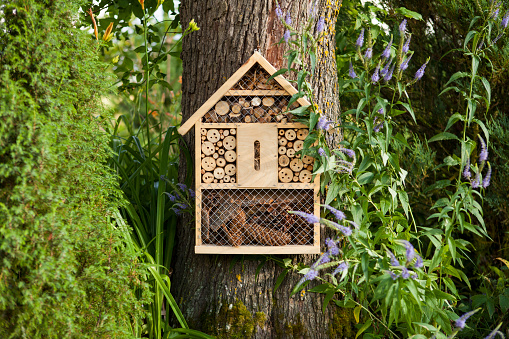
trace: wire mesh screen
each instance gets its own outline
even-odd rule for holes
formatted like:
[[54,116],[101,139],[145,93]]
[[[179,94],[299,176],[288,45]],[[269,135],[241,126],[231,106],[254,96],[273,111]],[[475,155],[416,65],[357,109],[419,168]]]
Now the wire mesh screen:
[[314,244],[314,225],[308,223],[300,217],[287,212],[290,211],[303,211],[307,213],[314,213],[314,202],[313,189],[238,189],[232,190],[210,189],[203,189],[201,196],[201,235],[203,244],[226,246],[256,245],[261,246],[308,245]]
[[273,79],[266,81],[271,75],[256,63],[225,95],[221,100],[217,102],[213,108],[203,116],[202,122],[207,123],[293,123],[294,116],[290,113],[286,113],[290,110],[300,106],[297,102],[293,103],[289,108],[288,105],[291,95],[285,90]]

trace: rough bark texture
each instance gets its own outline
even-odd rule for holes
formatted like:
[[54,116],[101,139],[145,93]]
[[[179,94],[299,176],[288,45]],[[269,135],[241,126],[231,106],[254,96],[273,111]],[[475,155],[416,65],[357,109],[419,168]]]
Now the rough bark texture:
[[[256,277],[256,271],[262,256],[194,255],[194,223],[190,220],[183,220],[177,232],[177,239],[172,280],[172,291],[191,327],[226,338],[332,338],[351,337],[350,321],[352,317],[348,312],[331,306],[323,314],[322,309],[323,299],[320,295],[304,293],[290,297],[290,291],[302,276],[296,273],[288,274],[281,286],[274,292],[274,285],[282,270],[273,260],[266,261]],[[184,0],[181,5],[181,15],[183,28],[193,18],[201,29],[186,37],[183,42],[182,113],[184,122],[258,49],[277,69],[283,65],[284,45],[275,45],[284,33],[283,28],[275,14],[275,0],[214,0],[204,1]],[[323,54],[318,65],[318,74],[321,78],[315,85],[320,108],[330,117],[337,115],[339,107],[336,103],[336,72],[334,64],[334,25],[338,3],[332,5],[329,1],[320,6],[320,14],[326,17],[328,36],[321,42]],[[284,14],[291,13],[293,24],[307,20],[311,3],[307,0],[279,1]],[[301,262],[312,263],[316,256],[282,256],[278,258],[291,257],[294,263]],[[194,154],[194,128],[183,138]]]

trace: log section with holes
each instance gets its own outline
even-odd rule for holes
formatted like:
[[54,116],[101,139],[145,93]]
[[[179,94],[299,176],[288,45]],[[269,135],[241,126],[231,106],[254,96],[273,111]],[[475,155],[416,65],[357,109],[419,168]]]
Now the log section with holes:
[[205,184],[211,184],[236,183],[236,161],[237,157],[236,150],[237,146],[236,142],[236,129],[206,128],[201,128],[200,131],[202,141],[201,148],[201,162],[200,164],[201,182]]
[[[278,122],[283,123],[292,123],[295,117],[289,111],[299,106],[295,103],[288,107],[290,96],[286,96],[270,95],[271,91],[255,91],[243,90],[243,96],[233,95],[225,96],[212,107],[203,117],[201,122],[206,123],[274,123]],[[293,136],[292,132],[293,140],[297,137],[302,141],[307,134],[307,130],[299,136]],[[233,90],[229,92],[235,93]]]
[[308,130],[305,128],[278,128],[278,182],[287,184],[290,183],[296,183],[307,184],[311,183],[313,176],[312,177],[314,158],[306,155],[302,157],[299,151],[303,150],[304,140],[308,134]]

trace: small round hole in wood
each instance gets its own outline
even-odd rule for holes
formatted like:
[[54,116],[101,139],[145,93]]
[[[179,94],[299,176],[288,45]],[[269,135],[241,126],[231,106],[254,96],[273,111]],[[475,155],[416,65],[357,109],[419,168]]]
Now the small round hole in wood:
[[213,144],[210,142],[204,142],[202,145],[202,153],[206,155],[211,155],[215,152],[215,148]]
[[237,156],[235,151],[230,150],[225,152],[224,157],[225,158],[227,162],[233,162],[235,161]]
[[310,183],[312,179],[312,174],[310,171],[306,170],[302,170],[299,175],[299,181],[303,183]]
[[202,168],[206,170],[207,171],[211,171],[215,169],[216,167],[216,161],[214,158],[210,157],[206,157],[202,159],[201,164]]
[[280,171],[279,172],[279,180],[284,183],[289,183],[292,181],[293,177],[294,176],[292,171],[288,168],[284,168]]
[[220,140],[220,134],[218,130],[216,129],[209,129],[207,133],[207,138],[210,142],[214,143]]
[[235,137],[231,136],[227,136],[223,141],[223,145],[226,150],[233,150],[236,146],[236,141]]

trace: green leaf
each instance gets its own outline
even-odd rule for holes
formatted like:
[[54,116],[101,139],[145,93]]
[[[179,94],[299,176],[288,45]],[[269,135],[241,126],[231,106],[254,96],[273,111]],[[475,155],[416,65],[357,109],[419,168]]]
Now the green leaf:
[[506,313],[509,308],[509,297],[503,294],[502,294],[500,295],[499,296],[499,303],[502,310],[502,312]]
[[432,137],[428,142],[432,142],[444,140],[459,140],[457,136],[454,134],[446,132],[442,132]]
[[490,84],[486,78],[482,77],[481,76],[481,80],[485,88],[487,96],[487,102],[488,102],[486,110],[489,110],[489,108],[491,101],[491,88]]
[[363,174],[358,178],[358,182],[360,185],[364,185],[370,183],[374,177],[374,174],[370,172],[367,172]]
[[419,20],[422,20],[422,15],[418,13],[407,9],[408,8],[402,7],[400,7],[396,9],[395,12],[403,15],[407,17],[408,18]]
[[467,77],[469,76],[469,74],[465,72],[456,72],[450,77],[448,81],[445,85],[444,87],[448,87],[446,86],[453,82],[460,78]]
[[278,277],[275,284],[274,289],[275,292],[279,286],[280,286],[287,274],[289,270],[288,269],[284,269]]
[[289,70],[286,68],[282,68],[284,69],[281,69],[277,71],[273,74],[271,75],[267,81],[269,81],[274,78],[278,76],[279,75],[283,74]]
[[355,337],[355,339],[356,339],[365,331],[371,326],[372,322],[371,318],[368,318],[366,322],[363,325],[358,331]]
[[463,115],[462,115],[458,113],[454,113],[449,119],[446,128],[445,127],[444,132],[446,131],[453,125],[458,121],[461,120],[463,121],[464,119]]
[[472,39],[477,32],[477,31],[473,30],[475,31],[470,31],[468,32],[464,42],[464,44],[463,48],[466,49],[467,49],[468,42]]
[[409,205],[409,201],[407,193],[405,191],[399,190],[401,191],[398,191],[399,200],[400,200],[406,216],[408,217]]
[[356,321],[356,323],[359,323],[360,319],[360,312],[362,308],[362,306],[361,305],[357,305],[354,309],[354,317]]

